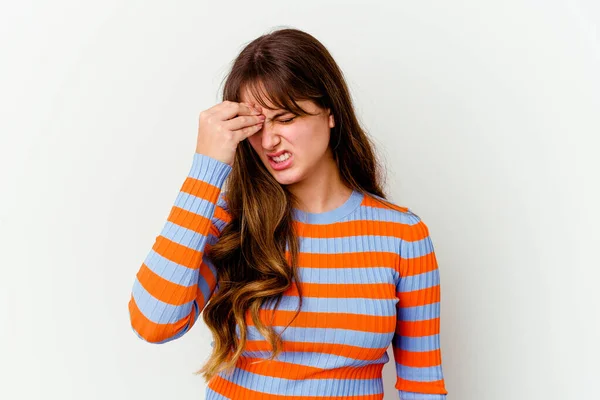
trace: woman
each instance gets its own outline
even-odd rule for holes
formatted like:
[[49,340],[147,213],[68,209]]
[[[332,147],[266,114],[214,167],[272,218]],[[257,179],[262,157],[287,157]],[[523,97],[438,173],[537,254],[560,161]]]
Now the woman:
[[440,287],[437,263],[427,226],[409,209],[386,201],[373,145],[358,123],[343,75],[326,48],[312,36],[297,29],[279,29],[249,42],[236,59],[224,86],[223,102],[200,113],[197,145],[190,170],[165,225],[136,276],[129,305],[132,328],[141,339],[160,344],[179,338],[191,329],[201,313],[214,338],[212,355],[200,371],[207,382],[206,399],[307,398],[383,399],[382,367],[389,359],[386,350],[392,344],[397,376],[395,386],[401,399],[445,399],[447,393],[442,372],[440,342]]

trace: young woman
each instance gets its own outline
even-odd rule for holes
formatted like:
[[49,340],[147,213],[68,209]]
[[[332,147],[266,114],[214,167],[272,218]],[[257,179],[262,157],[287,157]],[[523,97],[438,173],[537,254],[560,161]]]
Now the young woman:
[[369,138],[358,122],[344,76],[325,47],[310,34],[294,29],[277,29],[248,43],[236,59],[225,83],[222,102],[200,113],[197,145],[189,171],[167,221],[136,276],[129,305],[132,328],[141,339],[160,344],[179,338],[191,329],[201,313],[213,336],[212,353],[200,372],[207,382],[206,399],[341,399],[383,399],[382,368],[389,360],[386,350],[392,344],[397,376],[395,386],[401,399],[445,399],[447,394],[443,377],[440,344],[440,279],[432,241],[425,223],[408,208],[386,201],[382,186],[381,170]]

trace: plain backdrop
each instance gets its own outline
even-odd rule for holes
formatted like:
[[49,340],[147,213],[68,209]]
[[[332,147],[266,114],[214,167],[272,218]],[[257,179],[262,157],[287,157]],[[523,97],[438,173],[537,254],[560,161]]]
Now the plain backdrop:
[[[252,39],[277,27],[294,27],[311,33],[329,49],[346,76],[360,121],[373,138],[388,169],[387,187],[390,199],[415,211],[428,226],[435,246],[442,281],[441,328],[442,358],[449,399],[597,399],[600,351],[599,244],[600,47],[598,37],[600,6],[595,0],[319,1],[101,1],[2,1],[1,14],[0,268],[0,399],[203,399],[206,384],[194,374],[209,354],[211,335],[202,321],[181,339],[160,346],[143,342],[131,331],[127,306],[134,277],[164,223],[193,159],[199,112],[220,102],[221,82],[238,52]],[[384,371],[386,399],[397,399],[391,347]]]

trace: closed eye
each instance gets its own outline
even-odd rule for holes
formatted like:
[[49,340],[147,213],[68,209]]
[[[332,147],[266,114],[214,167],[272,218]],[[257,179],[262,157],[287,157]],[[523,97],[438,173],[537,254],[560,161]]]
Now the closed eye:
[[292,117],[292,118],[285,120],[281,120],[279,121],[285,124],[289,123],[295,119],[297,117]]

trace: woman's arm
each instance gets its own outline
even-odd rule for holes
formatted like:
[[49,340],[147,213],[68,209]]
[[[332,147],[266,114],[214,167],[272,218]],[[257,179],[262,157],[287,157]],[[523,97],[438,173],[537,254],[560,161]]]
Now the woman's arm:
[[195,152],[193,158],[192,166],[182,186],[164,226],[136,275],[128,307],[132,329],[143,340],[153,343],[164,343],[178,338],[190,330],[213,293],[216,285],[216,273],[209,259],[204,254],[207,248],[216,242],[225,224],[229,221],[226,203],[221,190],[225,180],[232,168],[230,165],[203,154]]
[[399,253],[399,278],[396,285],[396,294],[399,300],[397,304],[397,321],[396,330],[392,343],[397,375],[396,386],[400,400],[445,400],[447,392],[443,376],[440,343],[440,277],[433,245],[427,227],[418,216],[408,210],[405,228],[402,232]]

